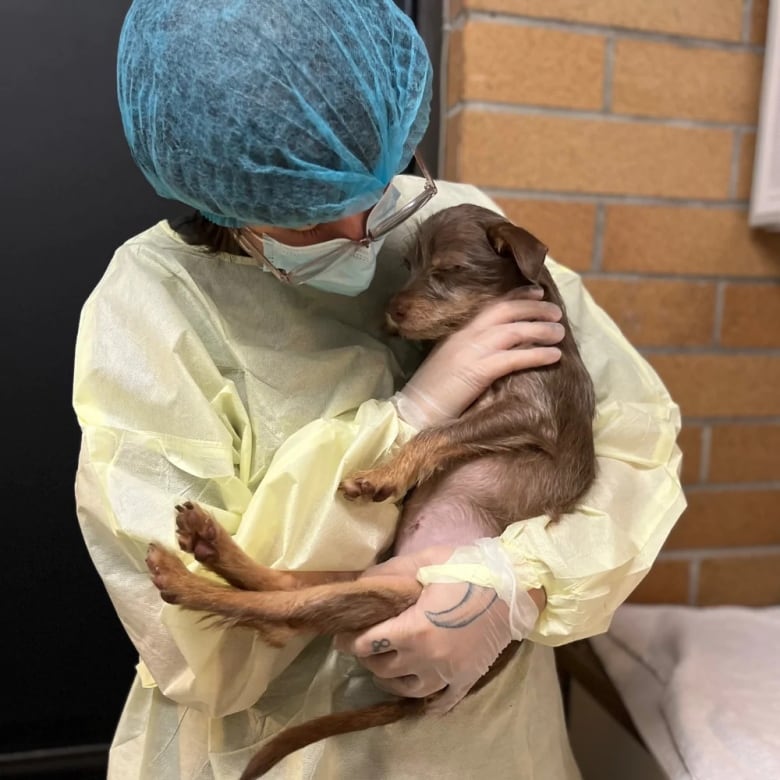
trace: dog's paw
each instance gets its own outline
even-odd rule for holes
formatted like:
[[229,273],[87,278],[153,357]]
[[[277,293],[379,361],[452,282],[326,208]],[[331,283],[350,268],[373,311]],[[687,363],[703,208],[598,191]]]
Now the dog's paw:
[[384,501],[390,498],[399,498],[397,485],[390,483],[384,482],[375,474],[366,470],[366,472],[360,472],[352,477],[344,480],[340,484],[338,489],[348,500],[370,500],[376,502]]
[[190,574],[176,554],[157,544],[152,543],[148,546],[145,561],[153,582],[159,591],[164,601],[174,604],[178,603],[181,586]]
[[200,563],[212,563],[216,561],[219,555],[217,543],[219,531],[216,523],[211,516],[198,506],[189,501],[176,506],[177,513],[176,522],[176,535],[179,546],[184,552],[191,553]]

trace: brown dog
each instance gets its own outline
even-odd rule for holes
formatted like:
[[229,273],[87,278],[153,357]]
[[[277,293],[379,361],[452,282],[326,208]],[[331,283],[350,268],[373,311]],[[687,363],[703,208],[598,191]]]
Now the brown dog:
[[[500,379],[456,421],[422,431],[387,462],[346,479],[339,488],[349,499],[401,499],[414,488],[405,503],[393,553],[404,554],[441,542],[465,545],[481,537],[498,535],[511,523],[546,514],[554,521],[575,507],[596,476],[592,421],[595,407],[593,385],[580,357],[564,311],[560,361],[553,365],[517,372]],[[358,578],[360,572],[295,572],[270,570],[253,562],[217,523],[197,506],[188,503],[178,507],[177,536],[180,547],[234,587],[226,588],[189,572],[175,553],[151,544],[146,562],[165,601],[216,615],[226,623],[257,629],[269,644],[280,646],[296,633],[330,634],[363,630],[403,611],[417,601],[421,585],[390,576]],[[481,206],[461,205],[436,213],[424,223],[410,260],[410,282],[389,302],[388,317],[403,337],[437,341],[463,326],[487,303],[520,287],[541,286],[545,299],[565,307],[544,262],[547,249],[529,233]],[[258,777],[291,752],[325,737],[385,724],[425,710],[426,699],[403,699],[358,711],[332,714],[283,731],[261,748],[242,775],[242,780]],[[500,670],[518,647],[513,642],[472,691]],[[456,530],[447,527],[456,504],[463,519]]]

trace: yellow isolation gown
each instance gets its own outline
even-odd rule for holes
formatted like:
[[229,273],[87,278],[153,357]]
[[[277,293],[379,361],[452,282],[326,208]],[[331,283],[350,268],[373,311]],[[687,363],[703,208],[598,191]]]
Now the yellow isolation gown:
[[[186,245],[163,221],[120,247],[82,311],[76,354],[73,403],[84,435],[77,478],[78,516],[89,552],[141,661],[111,748],[109,777],[118,780],[234,780],[260,744],[285,725],[376,700],[382,696],[355,659],[332,650],[328,639],[296,640],[282,650],[267,648],[251,630],[211,627],[193,614],[163,603],[151,583],[143,559],[151,539],[174,546],[174,504],[188,498],[209,508],[253,557],[269,566],[298,569],[364,569],[391,543],[399,510],[391,503],[363,506],[344,501],[335,491],[341,477],[370,464],[413,435],[387,400],[420,363],[420,347],[382,333],[384,305],[403,282],[402,256],[421,221],[434,210],[466,201],[496,207],[474,187],[440,182],[440,192],[425,209],[386,238],[371,289],[354,298],[283,286],[251,260]],[[614,611],[647,572],[684,505],[679,482],[678,409],[657,377],[589,296],[577,275],[549,260],[598,395],[595,428],[598,478],[579,511],[550,526],[540,517],[508,528],[502,537],[520,584],[545,587],[548,601],[533,634],[504,672],[445,716],[429,716],[320,742],[288,757],[266,776],[271,780],[514,778],[565,780],[579,776],[568,746],[551,646],[605,631]],[[402,200],[419,191],[420,179],[396,177]],[[489,575],[471,567],[454,575],[477,581]],[[429,579],[448,573],[436,566]]]

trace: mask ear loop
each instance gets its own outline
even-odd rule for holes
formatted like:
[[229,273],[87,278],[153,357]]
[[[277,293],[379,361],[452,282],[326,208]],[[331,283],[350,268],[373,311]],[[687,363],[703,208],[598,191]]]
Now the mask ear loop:
[[255,244],[255,237],[249,238],[240,227],[239,229],[231,229],[231,234],[240,247],[251,257],[260,261],[263,265],[276,279],[285,284],[292,285],[295,283],[288,272],[277,268],[267,259],[259,246]]

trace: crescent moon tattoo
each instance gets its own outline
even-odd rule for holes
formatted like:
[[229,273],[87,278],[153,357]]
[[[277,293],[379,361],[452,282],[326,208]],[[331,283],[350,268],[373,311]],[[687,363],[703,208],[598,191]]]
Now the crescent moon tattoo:
[[477,619],[489,609],[498,598],[498,594],[494,592],[492,597],[486,605],[480,604],[475,598],[475,586],[469,582],[467,590],[460,602],[447,609],[439,611],[424,611],[429,621],[438,627],[447,628],[460,628],[468,625]]

